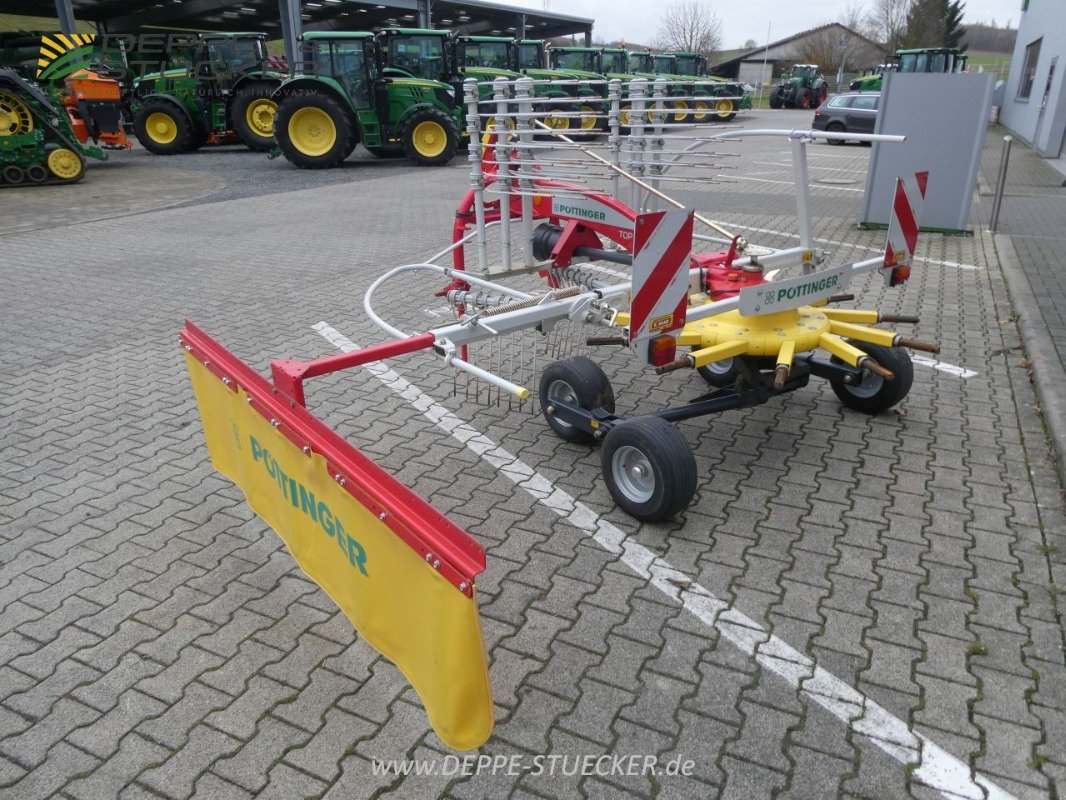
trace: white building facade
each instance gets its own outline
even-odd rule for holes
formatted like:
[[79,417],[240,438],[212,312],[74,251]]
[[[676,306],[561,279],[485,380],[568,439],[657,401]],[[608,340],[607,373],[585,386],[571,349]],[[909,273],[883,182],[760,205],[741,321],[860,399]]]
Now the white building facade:
[[1021,0],[1023,11],[1001,111],[1001,122],[1046,158],[1066,157],[1066,46],[1066,3],[1062,0]]

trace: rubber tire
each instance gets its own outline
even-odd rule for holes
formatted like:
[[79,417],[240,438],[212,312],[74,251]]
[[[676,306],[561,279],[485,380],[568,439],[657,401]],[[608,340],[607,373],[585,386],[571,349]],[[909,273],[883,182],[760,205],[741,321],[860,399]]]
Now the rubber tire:
[[[545,117],[539,121],[549,124],[546,120],[550,117],[562,114],[562,118],[566,123],[566,128],[553,128],[552,130],[567,136],[580,126],[580,120],[569,115],[576,113],[576,104],[560,103],[551,103],[545,109],[546,113]],[[551,140],[555,139],[553,134],[546,130],[537,127],[535,132]]]
[[[136,137],[141,146],[150,152],[157,155],[176,155],[190,150],[193,139],[193,131],[184,110],[165,100],[149,100],[141,106],[134,120],[134,129]],[[146,128],[146,120],[154,113],[165,113],[173,119],[178,132],[171,143],[159,143],[148,136]]]
[[25,182],[26,178],[25,169],[18,165],[11,164],[3,167],[0,171],[0,178],[2,178],[2,182],[8,185],[20,185]]
[[[349,114],[339,102],[328,94],[314,92],[292,94],[280,103],[275,116],[275,140],[283,155],[294,165],[303,169],[326,169],[335,167],[342,162],[352,153],[358,141],[355,125]],[[332,120],[337,132],[336,141],[329,151],[319,156],[307,155],[295,147],[288,135],[288,125],[293,115],[299,110],[308,106],[315,107],[326,113]]]
[[[404,152],[408,159],[419,166],[443,166],[449,163],[454,157],[458,149],[459,137],[454,121],[443,112],[435,108],[426,108],[413,114],[404,125],[402,137]],[[432,157],[420,155],[414,145],[413,136],[414,131],[418,124],[432,120],[442,126],[446,133],[447,141],[445,148],[439,155]]]
[[539,384],[538,394],[543,416],[554,433],[565,441],[576,443],[592,443],[596,438],[590,433],[568,424],[549,414],[547,410],[552,401],[549,392],[552,385],[558,382],[564,383],[570,390],[580,407],[589,410],[600,408],[613,414],[615,410],[615,396],[609,379],[597,364],[585,356],[576,356],[550,364],[542,373]]
[[[607,488],[618,506],[632,517],[645,522],[656,522],[669,519],[689,506],[696,491],[698,473],[695,458],[683,435],[674,425],[656,416],[642,416],[627,420],[613,427],[605,438],[601,454],[601,468]],[[651,497],[642,501],[628,496],[615,480],[613,466],[615,455],[622,446],[632,447],[641,452],[650,464],[654,480]]]
[[705,382],[711,386],[718,388],[725,388],[734,386],[739,372],[735,359],[729,359],[728,369],[719,372],[711,367],[720,367],[724,362],[717,362],[713,364],[697,368],[696,371]]
[[779,109],[783,107],[784,103],[781,93],[775,91],[770,94],[769,103],[771,109]]
[[[904,399],[910,391],[913,381],[913,366],[909,353],[902,347],[888,347],[862,342],[850,341],[852,345],[865,352],[881,365],[895,374],[892,380],[882,380],[882,385],[876,392],[868,397],[862,397],[852,393],[852,386],[837,380],[831,380],[830,385],[835,394],[846,407],[869,414],[873,414],[889,409]],[[836,363],[845,363],[834,355],[830,361]]]
[[[834,122],[826,126],[826,132],[843,133],[847,130],[841,122]],[[831,139],[827,140],[830,145],[837,146],[841,146],[846,142],[843,140],[835,140]]]
[[803,89],[800,94],[797,103],[798,107],[802,109],[807,109],[811,108],[812,93],[811,93],[810,89]]
[[246,118],[246,110],[253,100],[270,98],[276,89],[275,85],[265,81],[257,81],[246,85],[239,90],[234,97],[230,110],[230,114],[233,128],[242,142],[250,149],[256,152],[268,152],[275,147],[275,140],[273,136],[268,139],[261,136],[248,126]]

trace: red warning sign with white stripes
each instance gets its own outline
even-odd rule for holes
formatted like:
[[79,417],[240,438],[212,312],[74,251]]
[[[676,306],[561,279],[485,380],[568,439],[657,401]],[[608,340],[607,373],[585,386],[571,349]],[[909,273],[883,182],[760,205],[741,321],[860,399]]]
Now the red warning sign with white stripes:
[[893,286],[900,285],[908,279],[918,237],[921,214],[924,205],[929,175],[929,171],[922,171],[910,176],[897,178],[887,239],[884,266],[881,271],[888,285]]
[[693,210],[686,209],[654,212],[636,215],[633,256],[633,294],[629,333],[630,340],[644,359],[648,361],[648,342],[653,337],[678,331],[685,326],[687,299],[689,286],[688,269],[692,246]]

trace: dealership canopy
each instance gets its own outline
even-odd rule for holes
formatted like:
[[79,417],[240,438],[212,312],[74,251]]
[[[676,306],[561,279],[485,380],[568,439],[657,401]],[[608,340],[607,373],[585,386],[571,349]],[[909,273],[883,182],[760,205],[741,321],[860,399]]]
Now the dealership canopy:
[[390,26],[447,28],[464,34],[487,34],[534,38],[544,38],[580,34],[589,43],[593,24],[591,19],[476,0],[383,0],[374,4],[352,0],[161,0],[154,2],[139,0],[0,0],[0,13],[58,17],[60,30],[73,33],[75,19],[96,23],[99,30],[112,33],[132,33],[147,28],[182,30],[240,31],[257,30],[285,39],[287,52],[294,53],[296,36],[304,29],[372,30]]

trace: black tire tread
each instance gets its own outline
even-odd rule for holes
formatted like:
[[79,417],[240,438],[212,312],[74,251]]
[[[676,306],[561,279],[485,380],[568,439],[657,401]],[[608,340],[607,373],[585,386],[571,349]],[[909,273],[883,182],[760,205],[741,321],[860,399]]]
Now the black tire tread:
[[[421,166],[443,166],[447,164],[454,158],[459,146],[459,135],[454,121],[445,113],[434,107],[428,107],[418,111],[409,118],[404,125],[402,137],[404,152],[410,161]],[[413,131],[419,123],[432,120],[444,127],[448,140],[445,148],[440,155],[428,158],[418,153],[413,141]]]
[[[862,342],[852,341],[851,344],[865,352],[882,366],[894,373],[894,378],[883,382],[881,389],[871,397],[860,397],[850,393],[848,385],[840,381],[830,381],[830,386],[842,404],[851,409],[870,414],[875,414],[893,407],[907,396],[913,384],[913,364],[909,355],[905,349],[900,347],[888,347]],[[843,363],[835,355],[832,360],[837,363]]]
[[574,356],[548,365],[541,374],[538,394],[542,412],[551,429],[563,440],[576,443],[591,443],[596,439],[592,434],[576,427],[560,427],[557,420],[546,411],[551,401],[548,397],[548,390],[552,383],[562,380],[572,388],[580,406],[586,409],[602,408],[609,413],[615,413],[615,399],[613,388],[603,370],[592,360],[584,356]]
[[[193,132],[184,110],[168,100],[158,99],[152,99],[145,102],[138,111],[134,121],[135,136],[142,147],[156,155],[173,155],[182,153],[190,150],[193,139]],[[146,129],[146,120],[152,113],[163,112],[168,114],[175,120],[178,130],[177,136],[173,142],[166,144],[160,144],[148,136]]]
[[231,119],[234,130],[243,143],[250,149],[257,152],[268,152],[276,146],[273,136],[267,141],[250,129],[246,122],[246,110],[253,100],[270,97],[276,88],[275,84],[265,81],[255,81],[242,87],[234,97],[231,108]]
[[[682,433],[673,425],[657,416],[643,416],[629,419],[613,427],[605,438],[601,456],[601,468],[608,489],[618,506],[631,516],[644,522],[656,522],[670,519],[690,505],[698,484],[698,469],[692,452]],[[621,493],[614,483],[611,463],[615,452],[623,445],[633,446],[645,453],[651,463],[657,481],[652,497],[643,503],[635,502]]]
[[[336,167],[353,152],[358,141],[356,128],[347,110],[333,97],[325,93],[316,92],[309,94],[294,94],[282,99],[275,116],[275,140],[283,155],[296,166],[305,169],[326,169]],[[330,115],[337,130],[337,142],[331,150],[321,156],[309,156],[299,151],[288,137],[288,127],[289,121],[294,113],[307,105],[314,105]]]

